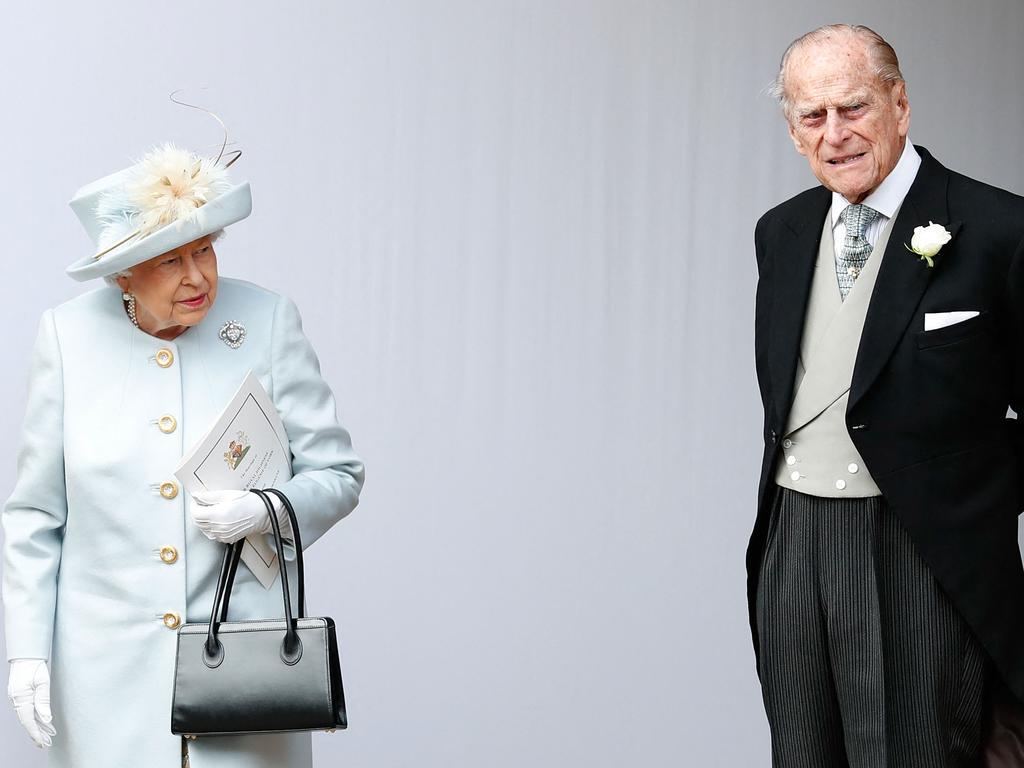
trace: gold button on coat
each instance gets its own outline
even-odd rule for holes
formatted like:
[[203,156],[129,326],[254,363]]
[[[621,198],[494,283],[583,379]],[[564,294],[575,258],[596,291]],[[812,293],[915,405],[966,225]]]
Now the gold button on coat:
[[168,481],[161,484],[159,491],[162,497],[169,500],[174,499],[178,494],[178,488],[177,484],[171,481]]
[[175,417],[169,414],[166,414],[159,417],[158,422],[158,427],[160,431],[166,434],[173,433],[176,429],[177,423]]
[[174,360],[173,352],[168,348],[160,348],[156,353],[155,358],[158,365],[163,368],[168,368],[173,364]]
[[181,623],[181,619],[178,613],[171,612],[163,614],[163,622],[166,628],[174,630],[178,628]]
[[178,558],[178,553],[175,547],[171,546],[165,546],[160,549],[160,559],[167,564],[172,564],[176,562]]

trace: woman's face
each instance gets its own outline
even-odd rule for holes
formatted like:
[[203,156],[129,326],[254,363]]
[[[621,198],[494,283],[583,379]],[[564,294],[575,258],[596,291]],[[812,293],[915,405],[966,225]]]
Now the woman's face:
[[216,297],[218,276],[216,255],[209,235],[130,268],[131,275],[117,278],[118,286],[136,297],[136,311],[139,327],[152,335],[167,339],[173,338],[204,319]]

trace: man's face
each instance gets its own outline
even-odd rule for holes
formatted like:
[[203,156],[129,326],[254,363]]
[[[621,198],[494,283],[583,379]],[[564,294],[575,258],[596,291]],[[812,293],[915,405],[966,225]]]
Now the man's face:
[[884,83],[875,75],[865,44],[854,38],[839,38],[805,45],[792,53],[787,64],[786,87],[792,110],[788,116],[789,132],[798,152],[807,157],[813,173],[826,188],[839,193],[852,203],[859,203],[881,183],[897,164],[908,132],[910,112],[904,83]]

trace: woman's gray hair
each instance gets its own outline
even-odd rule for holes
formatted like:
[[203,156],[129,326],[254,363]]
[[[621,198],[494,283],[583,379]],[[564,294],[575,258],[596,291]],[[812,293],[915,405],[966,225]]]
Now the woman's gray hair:
[[[120,277],[131,277],[132,273],[130,269],[125,269],[103,277],[104,281],[109,285],[120,290],[117,280]],[[210,234],[211,243],[215,243],[225,235],[225,229],[220,229]]]
[[766,89],[768,94],[778,101],[787,119],[791,116],[792,104],[786,91],[785,78],[789,59],[794,52],[805,44],[822,42],[834,37],[842,35],[859,38],[866,44],[875,74],[881,82],[888,83],[904,82],[904,78],[901,72],[897,55],[893,47],[875,31],[864,25],[838,24],[830,24],[815,29],[795,40],[788,46],[782,57],[778,73],[775,79]]

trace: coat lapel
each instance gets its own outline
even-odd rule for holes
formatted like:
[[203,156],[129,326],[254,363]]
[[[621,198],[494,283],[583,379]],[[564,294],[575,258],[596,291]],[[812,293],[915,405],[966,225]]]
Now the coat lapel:
[[856,405],[877,378],[905,332],[934,271],[941,268],[942,251],[933,258],[935,266],[931,267],[915,255],[907,251],[915,227],[927,225],[930,221],[946,226],[955,235],[958,226],[950,226],[947,199],[949,172],[921,147],[916,147],[923,160],[916,178],[895,220],[880,268],[865,320],[853,373],[848,411]]
[[[786,435],[803,426],[827,408],[849,390],[863,324],[878,274],[884,263],[892,226],[887,225],[882,231],[878,240],[879,253],[869,259],[845,301],[841,302],[838,285],[835,275],[835,255],[830,243],[823,243],[819,253],[817,284],[812,284],[812,296],[804,333],[806,339],[809,329],[825,324],[827,329],[818,337],[812,350],[804,360],[807,367],[803,379],[797,386],[785,431]],[[830,311],[828,306],[816,308],[820,315],[815,316],[814,294],[823,285],[835,293],[836,303],[840,304],[839,309]]]
[[806,213],[798,218],[784,220],[786,227],[775,255],[775,272],[777,276],[771,315],[771,339],[769,343],[769,360],[773,393],[778,393],[775,399],[776,418],[780,428],[784,426],[792,400],[795,376],[811,282],[817,257],[823,222],[831,204],[831,194],[823,188],[819,188],[819,194],[807,207]]
[[[832,323],[838,318],[844,306],[836,277],[836,268],[833,236],[830,215],[825,215],[808,301],[802,337],[798,369],[806,370],[805,366],[811,361]],[[801,387],[801,383],[798,376],[795,397]]]

